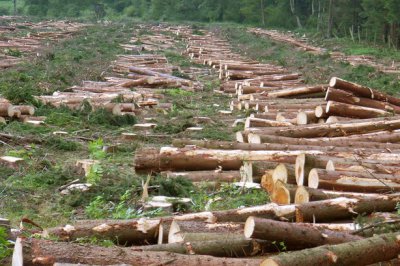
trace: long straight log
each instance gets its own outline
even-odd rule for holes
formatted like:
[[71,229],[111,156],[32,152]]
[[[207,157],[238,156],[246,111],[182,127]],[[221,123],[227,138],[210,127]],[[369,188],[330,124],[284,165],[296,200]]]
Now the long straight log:
[[342,265],[369,265],[373,263],[388,261],[396,258],[400,252],[400,247],[399,243],[400,235],[397,233],[391,233],[377,236],[352,242],[318,247],[289,253],[280,253],[279,255],[273,256],[263,261],[261,265],[264,266],[299,266]]
[[323,93],[326,89],[326,87],[322,85],[318,85],[318,86],[307,87],[303,87],[291,88],[273,92],[267,93],[268,97],[273,98],[279,98],[290,97],[306,95],[310,95],[318,93]]
[[398,193],[391,195],[381,195],[377,197],[371,198],[353,199],[340,197],[340,198],[311,202],[302,204],[296,206],[296,222],[315,222],[319,223],[347,219],[354,217],[360,214],[368,214],[374,212],[390,212],[395,211],[396,205],[400,198]]
[[279,129],[273,130],[276,135],[289,137],[300,138],[325,137],[338,137],[359,134],[381,131],[382,130],[389,130],[400,129],[400,121],[397,117],[396,119],[382,119],[381,121],[373,122],[344,123],[330,124],[326,124],[305,126],[293,128]]
[[254,217],[249,217],[246,222],[244,230],[244,234],[246,238],[250,238],[267,240],[280,242],[284,242],[289,249],[301,249],[326,245],[338,244],[348,242],[364,239],[361,237],[352,235],[346,232],[341,232],[325,229],[321,229],[306,223],[289,223]]
[[175,172],[162,172],[161,175],[166,177],[169,178],[175,178],[179,177],[187,179],[193,182],[232,182],[239,181],[241,180],[241,176],[240,171],[219,171],[215,170],[213,171],[197,171]]
[[334,88],[343,90],[348,91],[358,96],[377,100],[381,101],[388,102],[397,106],[400,106],[400,99],[372,89],[364,86],[343,80],[336,77],[332,77],[329,83],[329,86]]
[[339,102],[329,101],[326,106],[326,114],[330,116],[338,116],[356,118],[364,119],[380,117],[390,116],[393,114],[392,113],[379,109],[372,108],[368,107],[360,106],[349,104]]
[[[135,167],[136,171],[158,172],[171,170],[175,171],[188,170],[192,171],[201,170],[214,170],[220,167],[224,170],[238,170],[242,165],[243,161],[258,161],[289,162],[294,162],[295,158],[301,152],[297,151],[254,151],[232,150],[211,150],[199,149],[191,147],[182,149],[169,147],[165,147],[160,150],[156,149],[146,149],[136,152],[135,163]],[[319,154],[319,151],[306,151],[309,153]]]
[[296,188],[295,196],[295,200],[294,203],[297,204],[301,204],[316,201],[332,199],[341,197],[354,198],[360,199],[361,198],[376,198],[380,196],[380,194],[372,194],[362,193],[348,192],[332,191],[328,190],[316,189],[308,187],[307,187],[300,186]]
[[367,192],[375,193],[379,193],[396,191],[400,191],[400,181],[398,176],[394,176],[390,174],[381,174],[366,172],[352,172],[330,171],[319,169],[312,169],[309,174],[308,179],[308,185],[312,188],[317,188],[334,189],[340,191],[347,191],[369,193]]
[[244,223],[249,216],[253,216],[277,220],[293,220],[295,213],[295,205],[286,205],[280,206],[274,203],[269,203],[269,204],[257,206],[243,208],[230,210],[221,211],[205,212],[185,214],[179,216],[175,216],[174,219],[178,221],[204,221],[208,223],[226,223],[224,222]]
[[218,257],[244,257],[253,256],[259,254],[261,255],[265,252],[277,251],[273,244],[270,241],[242,239],[230,239],[225,238],[211,241],[199,241],[187,243],[176,243],[142,246],[131,248],[135,251],[160,251],[191,255],[195,254],[198,255],[206,255]]
[[168,236],[168,243],[183,243],[190,242],[207,241],[211,241],[221,239],[228,239],[237,240],[243,239],[243,224],[235,223],[223,223],[211,224],[200,221],[184,221],[174,220],[171,225]]
[[202,255],[185,255],[166,252],[138,251],[134,251],[135,248],[128,247],[124,248],[120,247],[103,247],[85,244],[80,244],[50,241],[31,238],[31,239],[26,238],[18,241],[20,243],[15,249],[15,253],[23,254],[23,258],[18,258],[23,261],[23,265],[35,265],[52,266],[55,262],[74,263],[90,265],[169,265],[173,266],[190,265],[216,266],[223,265],[231,265],[235,266],[250,265],[259,265],[262,260],[258,259],[234,258],[220,258]]
[[98,239],[105,239],[115,241],[122,245],[127,244],[134,244],[157,243],[157,235],[159,230],[160,220],[156,219],[151,220],[142,218],[140,219],[121,221],[109,221],[100,223],[86,223],[74,225],[67,225],[60,227],[47,229],[43,234],[46,235],[54,236],[63,241],[73,241],[80,238],[91,237],[95,237]]

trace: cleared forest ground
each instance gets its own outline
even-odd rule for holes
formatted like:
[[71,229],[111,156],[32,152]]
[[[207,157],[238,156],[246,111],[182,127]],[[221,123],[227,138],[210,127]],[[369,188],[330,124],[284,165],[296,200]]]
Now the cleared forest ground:
[[[0,90],[2,95],[14,104],[29,104],[35,106],[35,116],[44,117],[41,124],[24,123],[15,117],[7,118],[1,129],[0,155],[22,158],[20,164],[2,164],[0,184],[0,217],[10,219],[13,229],[23,220],[22,233],[29,235],[42,229],[71,224],[83,231],[81,235],[73,235],[63,229],[50,230],[56,240],[71,240],[76,243],[98,245],[103,247],[88,246],[82,254],[98,252],[110,258],[108,264],[129,263],[139,260],[146,264],[163,262],[175,265],[188,258],[150,252],[179,250],[175,253],[197,254],[231,257],[264,256],[289,250],[321,245],[311,241],[299,247],[282,237],[248,241],[239,237],[232,240],[225,251],[218,253],[217,247],[212,253],[200,245],[197,239],[189,240],[195,247],[157,247],[153,249],[143,246],[122,260],[116,254],[122,251],[104,248],[120,244],[155,244],[159,238],[159,225],[170,228],[173,215],[189,216],[193,212],[208,212],[207,222],[228,223],[241,229],[229,229],[242,236],[244,223],[249,215],[257,215],[257,210],[242,216],[238,208],[260,206],[261,217],[289,221],[312,222],[305,203],[303,216],[294,217],[295,205],[288,205],[286,214],[281,213],[283,201],[261,184],[264,189],[235,186],[232,181],[250,182],[244,168],[240,171],[237,164],[265,161],[276,162],[262,167],[250,177],[259,183],[263,175],[272,170],[281,162],[285,163],[290,176],[296,159],[322,145],[310,144],[279,143],[275,140],[265,144],[234,143],[241,134],[245,143],[252,127],[282,130],[295,124],[293,114],[280,124],[262,110],[265,106],[284,114],[311,111],[313,106],[322,105],[313,100],[273,100],[269,102],[261,92],[236,94],[240,85],[243,91],[247,84],[241,82],[264,75],[275,77],[262,82],[279,84],[272,91],[296,87],[308,88],[324,94],[326,87],[315,88],[315,84],[327,84],[330,78],[336,76],[358,83],[364,77],[365,85],[391,91],[399,85],[396,76],[365,67],[355,67],[338,62],[325,55],[313,55],[249,33],[245,29],[228,26],[213,26],[207,27],[171,25],[158,25],[121,22],[115,23],[86,25],[66,40],[44,40],[33,54],[6,50],[23,61],[0,72]],[[380,167],[372,171],[397,192],[397,182],[385,175],[397,176],[397,144],[384,144],[393,141],[380,141],[369,148],[352,143],[350,149],[336,143],[307,155],[323,153],[347,171],[340,158],[346,158],[356,165],[360,161],[377,160]],[[371,193],[367,198],[345,199],[338,203],[343,219],[353,227],[384,221],[386,216],[364,216],[375,211],[396,211],[397,194],[387,197]],[[73,260],[75,245],[61,242],[55,245],[28,238],[21,245],[38,247],[30,256],[52,256],[51,264],[58,261],[106,265],[99,259],[90,260],[83,255]],[[89,231],[111,223],[103,219],[133,219],[167,217],[163,220],[138,220],[149,226],[145,231],[151,232],[133,239],[121,240],[126,233],[113,231],[105,238],[101,228],[95,235]],[[204,257],[192,257],[208,266],[230,263],[255,265],[261,263],[261,258],[241,259]],[[3,36],[9,38],[30,33],[34,24],[17,27]],[[97,106],[90,91],[95,88],[113,98]],[[369,197],[378,202],[372,209],[362,207],[354,213],[349,210],[368,203]],[[293,194],[298,188],[291,175],[291,183],[280,190]],[[235,67],[256,65],[265,64],[243,73],[235,73]],[[197,176],[183,177],[184,170],[203,170]],[[56,100],[45,106],[42,95],[51,95]],[[202,222],[190,226],[211,234]],[[140,95],[140,100],[125,100],[133,92]],[[385,244],[391,249],[393,235],[388,235]],[[363,230],[359,235],[347,238],[349,242],[361,239]],[[129,78],[142,81],[139,86],[130,84]],[[336,206],[331,194],[318,199],[328,199]],[[375,261],[391,259],[390,255],[381,258],[377,254]],[[347,237],[354,228],[347,227],[343,234]],[[349,265],[345,254],[335,253]],[[142,74],[143,69],[163,74]],[[148,165],[140,170],[139,160],[143,160]],[[155,196],[172,197],[167,200],[155,200]],[[249,75],[235,81],[234,75]],[[377,190],[360,192],[378,192],[386,186],[378,186]],[[322,243],[327,244],[347,242],[342,240]],[[379,118],[367,117],[373,122],[379,123]],[[284,79],[294,73],[300,74],[294,78]],[[396,121],[396,116],[382,121]],[[107,94],[112,89],[118,96]],[[306,149],[294,145],[310,145]],[[218,246],[221,242],[206,242]],[[42,227],[32,226],[31,220]],[[389,219],[397,220],[394,213]],[[359,175],[369,176],[361,170]],[[346,131],[343,137],[353,134]],[[72,250],[62,255],[64,249]],[[115,113],[116,104],[120,110]]]

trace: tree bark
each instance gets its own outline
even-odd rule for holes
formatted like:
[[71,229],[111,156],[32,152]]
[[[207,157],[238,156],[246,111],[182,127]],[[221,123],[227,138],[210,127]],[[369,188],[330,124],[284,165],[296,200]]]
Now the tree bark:
[[221,239],[228,240],[243,240],[243,228],[244,230],[243,224],[235,223],[226,223],[210,224],[205,222],[199,221],[184,221],[174,220],[171,225],[168,236],[168,243],[181,243],[194,242],[209,241],[213,241]]
[[136,220],[118,221],[107,221],[100,223],[88,223],[73,225],[68,225],[61,227],[47,229],[44,233],[44,235],[56,236],[59,239],[63,241],[73,241],[79,238],[91,237],[95,237],[98,239],[108,239],[123,245],[157,243],[157,235],[159,230],[160,220],[158,219],[151,220],[141,219],[134,219]]
[[57,262],[96,265],[114,265],[125,264],[137,266],[146,265],[169,265],[173,266],[190,265],[202,265],[206,266],[229,265],[241,266],[244,265],[259,265],[262,259],[252,259],[222,258],[200,255],[184,255],[167,252],[133,251],[136,248],[108,247],[109,248],[83,244],[78,244],[36,239],[22,239],[23,265],[31,266],[36,265],[51,266]]
[[209,182],[207,181],[216,182],[237,182],[241,180],[241,176],[240,171],[220,171],[216,170],[214,171],[199,171],[177,172],[162,172],[161,175],[166,177],[169,178],[175,178],[179,177],[187,179],[193,182]]
[[319,86],[305,87],[298,87],[286,89],[281,90],[267,93],[266,95],[270,98],[281,98],[298,96],[311,95],[325,92],[326,88],[326,87],[322,85],[317,85]]
[[264,260],[261,265],[264,266],[301,266],[305,265],[309,266],[332,265],[368,265],[374,263],[387,261],[396,258],[400,252],[400,246],[399,241],[400,235],[397,233],[391,233],[360,240],[353,242],[325,246],[288,253],[282,253]]
[[266,219],[254,217],[250,216],[246,222],[244,232],[246,238],[260,239],[279,242],[284,242],[288,249],[302,249],[326,245],[332,245],[364,239],[361,237],[352,235],[346,232],[341,232],[325,229],[321,229],[310,224],[304,223],[294,223],[282,222]]
[[253,216],[277,220],[291,220],[294,218],[295,210],[295,205],[289,205],[279,206],[273,202],[269,204],[263,205],[231,210],[219,211],[208,212],[192,213],[173,217],[177,221],[204,221],[208,223],[219,223],[232,222],[236,223],[245,222],[249,216]]
[[400,121],[397,116],[395,119],[391,119],[387,118],[380,121],[372,122],[345,123],[330,124],[314,125],[308,125],[300,127],[296,127],[296,129],[289,128],[281,129],[277,129],[273,131],[276,135],[295,138],[304,138],[327,137],[338,137],[359,134],[370,133],[379,131],[384,130],[389,130],[400,129]]
[[162,251],[180,254],[195,255],[206,255],[218,257],[244,257],[253,256],[258,254],[262,255],[265,252],[277,251],[269,241],[242,239],[219,239],[212,241],[199,241],[187,243],[177,243],[153,245],[140,246],[131,248],[135,251]]
[[354,193],[356,192],[344,192],[325,190],[320,189],[316,189],[308,187],[299,186],[296,190],[294,203],[296,204],[300,204],[317,201],[324,200],[332,199],[342,197],[361,199],[364,198],[376,198],[380,196],[380,194]]
[[380,174],[365,172],[352,172],[330,171],[319,169],[312,169],[309,174],[308,179],[308,185],[312,188],[320,188],[333,190],[354,192],[371,193],[380,193],[396,191],[400,191],[400,182],[398,176],[394,176],[389,174]]
[[400,198],[398,194],[392,195],[383,195],[373,198],[353,199],[340,197],[340,198],[311,202],[302,204],[296,206],[296,222],[315,222],[319,223],[324,222],[330,222],[338,220],[351,218],[361,214],[369,214],[373,212],[390,212],[395,211],[396,205]]
[[326,106],[326,114],[330,116],[338,116],[356,118],[364,119],[382,117],[388,116],[392,116],[392,113],[379,109],[372,108],[343,103],[331,101],[329,101]]
[[220,167],[224,170],[238,170],[242,165],[243,161],[261,161],[286,162],[293,162],[295,158],[300,152],[298,151],[253,151],[231,150],[208,150],[193,148],[186,148],[182,149],[167,147],[165,147],[160,150],[156,149],[144,149],[136,152],[135,163],[135,169],[139,172],[150,172],[173,171],[181,171],[214,170]]

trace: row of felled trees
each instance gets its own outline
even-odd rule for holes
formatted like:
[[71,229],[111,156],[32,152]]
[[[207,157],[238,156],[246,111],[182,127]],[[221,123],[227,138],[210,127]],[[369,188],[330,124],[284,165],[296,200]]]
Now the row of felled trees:
[[84,12],[91,12],[99,16],[109,13],[116,14],[121,14],[155,20],[188,20],[208,22],[219,22],[226,21],[291,29],[304,27],[318,31],[329,37],[336,35],[341,36],[345,35],[350,36],[354,39],[365,39],[384,42],[392,46],[400,47],[400,36],[399,32],[400,20],[400,0],[71,0],[67,1],[61,0],[25,0],[25,9],[28,14],[44,16],[80,16]]

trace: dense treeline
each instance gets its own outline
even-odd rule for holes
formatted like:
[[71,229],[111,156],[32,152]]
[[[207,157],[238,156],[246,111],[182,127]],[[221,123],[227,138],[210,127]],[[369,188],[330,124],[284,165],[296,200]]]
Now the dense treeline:
[[[350,36],[354,39],[367,39],[372,41],[383,42],[391,46],[400,47],[400,35],[399,31],[400,21],[400,0],[67,0],[25,0],[23,12],[31,15],[57,17],[70,17],[94,14],[97,17],[120,15],[156,20],[187,20],[207,22],[220,22],[225,21],[289,29],[302,28],[313,29],[329,37],[334,36]],[[6,0],[11,2],[15,0]]]

